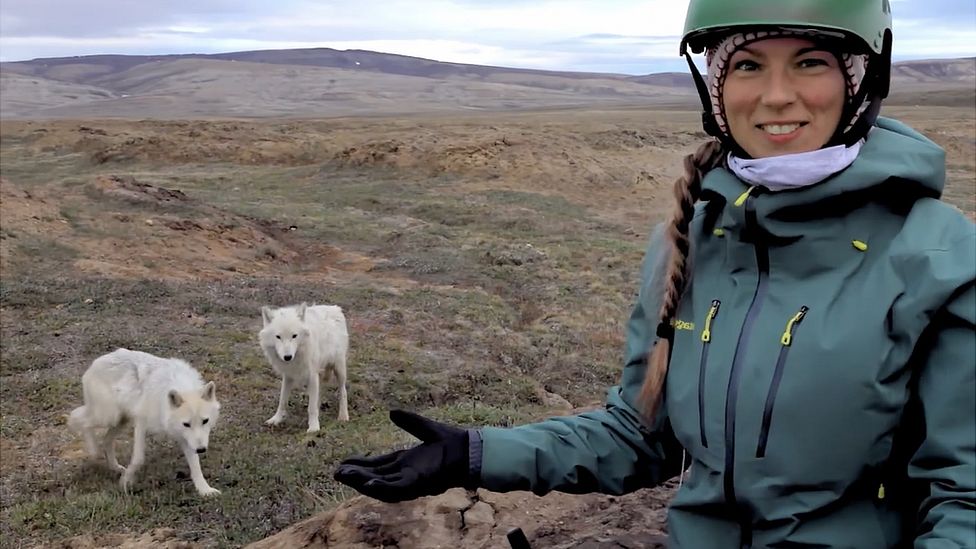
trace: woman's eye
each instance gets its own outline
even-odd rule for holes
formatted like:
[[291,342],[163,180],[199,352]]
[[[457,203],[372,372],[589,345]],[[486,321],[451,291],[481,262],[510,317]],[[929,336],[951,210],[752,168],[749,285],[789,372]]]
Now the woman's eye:
[[202,425],[206,425],[209,421],[209,418],[206,418],[201,421]]
[[749,71],[758,70],[759,64],[754,61],[750,60],[741,60],[733,64],[734,70],[740,70]]
[[826,60],[819,58],[807,58],[799,61],[799,65],[805,68],[823,66],[827,66],[828,62]]
[[188,428],[192,427],[191,426],[190,422],[184,422],[183,425],[184,427]]

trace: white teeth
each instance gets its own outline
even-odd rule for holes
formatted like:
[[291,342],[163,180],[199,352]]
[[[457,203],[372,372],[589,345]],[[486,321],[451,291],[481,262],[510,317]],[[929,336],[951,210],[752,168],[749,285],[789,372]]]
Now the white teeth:
[[792,124],[777,125],[775,124],[767,125],[763,125],[762,129],[768,133],[775,135],[779,135],[788,134],[798,129],[802,125],[796,123]]

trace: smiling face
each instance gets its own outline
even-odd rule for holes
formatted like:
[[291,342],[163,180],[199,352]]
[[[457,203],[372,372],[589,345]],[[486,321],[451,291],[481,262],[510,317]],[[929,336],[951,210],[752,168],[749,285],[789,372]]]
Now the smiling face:
[[771,38],[750,43],[733,53],[729,60],[728,71],[722,92],[722,99],[729,130],[736,143],[753,158],[760,158],[812,151],[823,147],[832,137],[840,122],[845,102],[845,81],[837,57],[808,40],[797,38]]

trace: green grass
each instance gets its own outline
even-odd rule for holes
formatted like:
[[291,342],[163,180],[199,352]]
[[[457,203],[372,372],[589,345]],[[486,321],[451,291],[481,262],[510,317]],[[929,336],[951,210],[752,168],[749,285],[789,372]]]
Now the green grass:
[[[0,363],[0,433],[16,455],[2,461],[1,546],[20,546],[86,534],[141,533],[157,528],[174,528],[180,539],[217,547],[240,547],[355,495],[330,478],[338,461],[353,453],[384,452],[413,442],[388,422],[388,409],[402,407],[465,426],[518,424],[546,414],[536,394],[541,386],[579,405],[599,399],[618,373],[621,341],[605,334],[619,332],[627,313],[642,244],[628,241],[620,229],[591,219],[586,207],[558,197],[525,191],[456,192],[457,176],[412,179],[384,170],[354,170],[323,166],[241,166],[224,163],[159,166],[146,163],[97,165],[74,153],[50,151],[26,154],[22,143],[3,142],[4,175],[19,184],[75,193],[59,212],[74,231],[95,237],[85,222],[106,208],[134,216],[158,212],[194,220],[205,205],[298,230],[289,234],[294,245],[323,243],[375,259],[374,275],[411,279],[411,284],[391,289],[379,278],[362,277],[350,284],[334,284],[287,267],[270,277],[233,276],[216,280],[138,280],[77,275],[72,264],[85,253],[51,239],[21,235],[15,227],[4,227],[4,245],[12,246],[12,269],[0,279],[2,359]],[[178,450],[166,440],[152,439],[146,465],[130,495],[121,494],[115,474],[78,456],[82,445],[64,424],[64,416],[81,403],[80,376],[93,358],[121,346],[187,359],[216,384],[222,412],[203,463],[204,475],[223,495],[210,501],[197,498]],[[262,424],[275,410],[279,382],[256,346],[261,304],[283,305],[305,301],[341,304],[350,320],[349,424],[336,423],[336,396],[331,384],[322,392],[322,432],[307,437],[304,394],[295,392],[284,424],[272,430]],[[191,200],[170,206],[106,197],[88,185],[99,173],[135,177],[137,181],[183,191]],[[607,319],[608,328],[593,332],[594,314]],[[15,468],[16,459],[28,460],[32,467]],[[120,459],[128,457],[128,445],[121,445]]]
[[[258,303],[294,303],[321,290],[313,283],[280,284],[277,280],[231,280],[205,284],[72,278],[3,279],[0,303],[4,310],[2,379],[3,437],[22,444],[37,438],[37,424],[56,439],[40,449],[33,469],[4,473],[4,481],[15,487],[4,500],[2,533],[6,539],[42,541],[98,532],[140,532],[159,527],[174,527],[184,539],[198,539],[212,546],[235,547],[258,539],[353,495],[330,479],[339,459],[352,453],[379,452],[410,441],[385,420],[388,408],[399,407],[429,412],[433,417],[468,425],[511,425],[544,414],[533,391],[544,368],[551,388],[567,388],[566,396],[581,403],[599,397],[601,378],[580,388],[584,363],[566,363],[555,354],[569,349],[580,335],[519,336],[519,311],[501,295],[474,289],[420,287],[395,294],[370,288],[337,287],[328,300],[342,305],[356,321],[376,326],[374,330],[352,333],[350,360],[350,424],[337,425],[334,390],[323,390],[323,431],[317,437],[306,437],[304,397],[294,395],[285,425],[272,431],[262,424],[275,408],[278,382],[258,350],[253,334],[260,324]],[[215,501],[200,501],[186,478],[184,461],[172,444],[155,439],[133,495],[121,495],[115,477],[98,464],[62,457],[56,449],[79,444],[63,425],[63,415],[80,403],[80,375],[91,358],[121,345],[189,359],[207,379],[215,379],[223,408],[203,469],[210,483],[225,493]],[[196,328],[181,320],[184,310],[213,320]],[[98,296],[86,305],[86,296]]]

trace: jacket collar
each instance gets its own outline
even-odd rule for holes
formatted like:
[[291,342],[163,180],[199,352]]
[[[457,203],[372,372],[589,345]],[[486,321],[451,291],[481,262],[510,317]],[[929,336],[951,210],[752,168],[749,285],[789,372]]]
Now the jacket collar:
[[[816,184],[798,189],[771,193],[758,186],[750,192],[749,207],[755,208],[758,224],[771,235],[791,237],[803,234],[802,222],[839,217],[868,203],[886,203],[893,207],[908,206],[923,197],[940,198],[945,182],[945,153],[943,149],[916,131],[893,119],[879,118],[856,159],[848,168]],[[745,194],[751,187],[722,166],[713,170],[704,177],[702,201],[723,203],[725,212],[723,225],[731,228],[744,223]],[[705,208],[714,211],[718,208]]]

